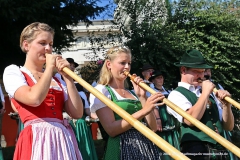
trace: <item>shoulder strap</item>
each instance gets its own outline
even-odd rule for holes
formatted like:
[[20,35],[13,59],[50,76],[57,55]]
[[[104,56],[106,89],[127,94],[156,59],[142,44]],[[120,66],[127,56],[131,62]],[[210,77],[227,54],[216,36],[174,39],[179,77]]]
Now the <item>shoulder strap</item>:
[[33,86],[35,84],[28,74],[22,71],[21,71],[25,78],[27,83],[29,86]]
[[53,78],[58,84],[63,91],[63,89],[61,83],[58,78],[54,77]]
[[105,86],[108,91],[109,92],[111,96],[111,97],[112,102],[115,98],[116,100],[116,97],[114,93],[111,88],[107,85]]

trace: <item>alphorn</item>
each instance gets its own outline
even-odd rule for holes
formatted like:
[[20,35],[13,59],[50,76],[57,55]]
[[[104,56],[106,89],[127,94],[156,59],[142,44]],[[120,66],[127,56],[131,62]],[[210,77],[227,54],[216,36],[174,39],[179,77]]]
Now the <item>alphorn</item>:
[[172,146],[143,124],[139,121],[134,118],[128,113],[124,110],[114,103],[100,92],[94,88],[89,84],[73,72],[69,69],[70,68],[65,67],[63,69],[64,72],[75,80],[86,89],[104,103],[116,113],[129,123],[136,129],[140,132],[164,151],[168,154],[174,159],[190,160],[189,159],[188,157],[187,157]]
[[[162,101],[168,106],[175,111],[202,131],[204,132],[220,144],[226,148],[237,156],[240,157],[240,150],[238,147],[231,143],[227,140],[211,129],[198,120],[193,117],[187,113],[182,109],[167,99],[165,97]],[[144,82],[140,82],[138,85],[152,94],[156,93],[156,91],[154,90],[146,84]],[[125,71],[124,74],[129,77],[133,81],[136,76],[131,75],[130,73]]]
[[[240,104],[239,103],[228,96],[227,96],[223,98],[225,99],[223,100],[225,100],[237,108],[240,109]],[[213,91],[215,93],[218,91],[217,88],[214,88]],[[198,82],[201,83],[205,80],[199,79]]]
[[[227,96],[223,98],[225,99],[223,100],[225,100],[237,108],[240,109],[240,104],[239,103],[228,96]],[[215,92],[219,91],[215,88],[213,90],[213,92],[217,93]]]

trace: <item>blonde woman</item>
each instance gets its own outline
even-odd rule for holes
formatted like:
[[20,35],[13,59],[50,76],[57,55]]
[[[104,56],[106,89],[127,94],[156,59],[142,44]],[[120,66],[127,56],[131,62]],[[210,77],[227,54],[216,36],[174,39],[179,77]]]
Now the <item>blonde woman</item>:
[[[131,67],[131,52],[127,47],[123,46],[115,46],[108,50],[104,63],[101,70],[100,77],[98,84],[95,88],[97,89],[107,97],[119,106],[130,114],[136,119],[146,122],[146,125],[154,131],[156,131],[156,121],[153,112],[156,103],[164,98],[164,97],[161,93],[157,93],[146,99],[146,92],[133,82],[134,89],[134,93],[124,87],[124,83],[127,77],[124,73],[124,71],[130,71]],[[91,112],[96,112],[97,115],[103,127],[109,136],[107,143],[106,151],[104,159],[109,160],[116,160],[120,159],[129,160],[137,159],[148,160],[160,160],[160,155],[159,151],[156,146],[139,132],[135,129],[126,121],[114,112],[97,98],[91,94],[90,97],[90,106]],[[140,77],[136,77],[135,79],[137,83],[144,81]]]
[[[20,39],[20,46],[22,51],[26,53],[26,58],[24,66],[19,68],[17,65],[11,65],[5,68],[3,78],[5,88],[11,98],[12,102],[20,116],[21,120],[24,124],[24,129],[22,130],[18,139],[14,155],[14,160],[28,160],[32,159],[37,160],[39,159],[54,160],[58,159],[65,160],[69,159],[74,160],[78,160],[82,159],[81,155],[78,149],[75,136],[69,124],[63,120],[62,112],[64,110],[72,117],[77,119],[82,117],[83,111],[83,105],[72,78],[62,72],[63,67],[70,67],[69,63],[59,55],[53,55],[52,53],[54,30],[47,24],[38,22],[34,22],[23,29]],[[66,86],[64,86],[58,78],[52,76],[55,69],[63,76]],[[43,67],[46,62],[46,66],[43,73]]]

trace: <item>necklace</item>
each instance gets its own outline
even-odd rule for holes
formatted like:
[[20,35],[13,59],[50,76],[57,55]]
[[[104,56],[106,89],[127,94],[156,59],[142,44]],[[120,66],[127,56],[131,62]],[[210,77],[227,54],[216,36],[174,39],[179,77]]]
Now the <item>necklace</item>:
[[42,78],[36,73],[37,76],[35,76],[35,75],[31,73],[36,80],[37,78],[40,79]]
[[119,95],[121,95],[125,96],[126,89],[125,91],[124,87],[123,89],[119,88],[113,88],[113,87],[109,85],[109,86],[115,90]]
[[125,96],[125,88],[123,91],[118,89],[119,90],[114,89],[119,93],[119,92],[122,93],[123,96]]

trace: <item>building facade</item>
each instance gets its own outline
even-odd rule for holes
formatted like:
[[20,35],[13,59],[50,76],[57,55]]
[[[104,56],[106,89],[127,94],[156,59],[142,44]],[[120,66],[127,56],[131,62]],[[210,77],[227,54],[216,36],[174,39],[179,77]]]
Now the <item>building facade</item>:
[[[69,57],[74,59],[74,61],[78,63],[80,68],[85,65],[91,61],[95,61],[99,59],[103,59],[104,58],[104,54],[107,49],[111,47],[111,43],[107,43],[108,39],[106,38],[102,38],[102,42],[96,43],[98,42],[94,43],[92,40],[93,38],[102,37],[106,36],[109,33],[115,33],[119,32],[119,31],[118,27],[113,25],[111,21],[103,21],[99,20],[97,21],[93,21],[93,25],[86,26],[86,24],[82,22],[77,26],[71,26],[68,28],[72,29],[74,36],[76,40],[77,41],[73,42],[71,47],[63,49],[61,53],[62,53],[63,58],[67,58]],[[118,43],[116,38],[115,43]]]

